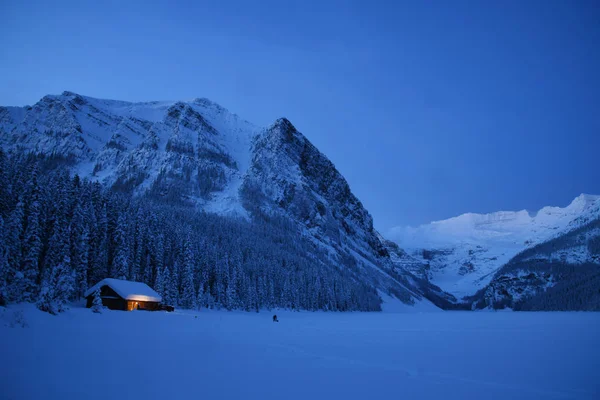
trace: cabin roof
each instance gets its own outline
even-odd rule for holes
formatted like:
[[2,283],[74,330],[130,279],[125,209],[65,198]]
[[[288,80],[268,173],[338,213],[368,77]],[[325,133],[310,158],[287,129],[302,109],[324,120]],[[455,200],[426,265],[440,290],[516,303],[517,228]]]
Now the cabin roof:
[[160,302],[162,299],[160,295],[144,283],[110,278],[105,278],[86,291],[84,296],[87,297],[91,295],[99,288],[104,286],[108,286],[124,299],[137,301]]

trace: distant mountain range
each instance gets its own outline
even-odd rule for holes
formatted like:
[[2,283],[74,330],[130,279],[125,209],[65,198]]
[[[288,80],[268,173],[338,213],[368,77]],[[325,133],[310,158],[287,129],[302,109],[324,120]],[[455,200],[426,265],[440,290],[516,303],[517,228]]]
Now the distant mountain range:
[[[391,295],[408,304],[430,300],[444,308],[465,308],[506,305],[515,308],[564,280],[555,271],[546,276],[539,264],[575,266],[587,264],[591,274],[599,262],[595,242],[599,232],[595,227],[600,214],[600,196],[580,195],[566,208],[546,207],[535,213],[525,211],[484,214],[467,214],[415,228],[403,227],[391,229],[387,240],[374,230],[372,218],[334,165],[287,119],[282,118],[265,128],[255,126],[204,97],[188,101],[136,103],[92,98],[69,92],[58,95],[48,95],[31,107],[0,107],[0,144],[4,150],[16,154],[32,153],[50,159],[82,177],[100,182],[106,187],[167,204],[181,204],[226,218],[240,218],[251,221],[259,214],[275,214],[291,221],[298,230],[298,237],[316,244],[336,264],[381,293]],[[536,260],[536,278],[521,278],[530,275],[530,260]],[[551,251],[542,245],[549,240],[559,241]]]
[[600,216],[600,196],[583,194],[576,198],[566,207],[545,207],[536,212],[522,211],[504,211],[487,214],[468,214],[416,227],[398,227],[391,229],[388,236],[404,250],[411,263],[411,272],[429,281],[457,298],[470,302],[474,293],[487,290],[489,303],[498,306],[513,306],[556,285],[562,280],[560,270],[573,270],[577,273],[568,279],[579,279],[579,273],[584,274],[600,272],[600,255],[596,244],[599,236],[598,223]]

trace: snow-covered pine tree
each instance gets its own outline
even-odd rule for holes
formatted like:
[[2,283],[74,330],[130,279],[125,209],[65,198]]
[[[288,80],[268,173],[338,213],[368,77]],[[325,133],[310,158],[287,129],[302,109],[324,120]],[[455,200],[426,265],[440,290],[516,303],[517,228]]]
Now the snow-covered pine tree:
[[101,313],[104,308],[101,297],[100,288],[98,288],[94,291],[93,296],[93,301],[91,309],[92,309],[92,312],[97,313]]
[[20,197],[9,218],[5,235],[5,248],[9,266],[8,267],[7,275],[11,285],[8,291],[8,298],[12,301],[18,302],[22,300],[22,296],[24,283],[22,281],[22,273],[20,272],[22,256],[22,242],[24,230],[24,204]]
[[182,292],[180,298],[179,304],[184,308],[193,309],[197,309],[196,295],[194,287],[192,267],[189,265],[185,265],[182,279]]
[[215,299],[213,295],[208,291],[205,291],[203,295],[203,301],[204,305],[202,305],[208,309],[214,309],[216,305],[215,304]]
[[92,249],[92,256],[89,260],[91,267],[88,279],[89,283],[94,284],[105,278],[109,277],[108,270],[108,243],[107,214],[106,202],[98,186],[94,182],[91,197],[95,203],[93,207],[94,208],[95,222],[92,227],[90,242],[90,246]]
[[239,308],[239,301],[237,289],[238,280],[237,273],[235,267],[231,267],[231,272],[227,274],[228,278],[226,284],[227,286],[225,292],[225,307],[229,310],[235,309]]
[[148,284],[146,270],[145,255],[147,248],[147,240],[144,229],[145,225],[145,217],[140,209],[138,210],[135,222],[135,235],[133,235],[133,245],[132,249],[133,255],[133,264],[130,269],[136,273],[136,278],[142,280]]
[[128,268],[127,275],[128,279],[134,281],[144,282],[153,287],[154,282],[150,280],[147,281],[142,279],[138,266],[135,262],[135,253],[134,251],[136,243],[135,235],[136,237],[135,223],[128,222],[126,227],[126,231],[127,255],[127,264]]
[[10,200],[12,190],[11,189],[9,176],[10,170],[10,165],[7,159],[6,155],[0,147],[0,216],[3,218],[8,219],[10,208],[11,201]]
[[157,271],[154,289],[163,299],[164,302],[165,300],[165,287],[164,272],[164,268],[161,268],[157,270]]
[[96,270],[95,260],[97,259],[97,255],[98,249],[96,245],[97,225],[98,222],[92,195],[91,190],[91,185],[86,181],[84,184],[84,205],[85,209],[84,216],[86,217],[88,229],[88,271],[87,275],[88,285],[95,279],[92,275]]
[[72,298],[75,291],[75,272],[72,270],[70,257],[66,255],[61,263],[52,270],[51,280],[50,281],[53,286],[54,295],[53,299],[56,306],[56,310],[59,312],[65,311],[67,307],[68,301]]
[[251,278],[248,281],[249,285],[247,289],[248,296],[245,303],[247,311],[254,311],[259,312],[260,309],[258,299],[258,292],[255,280]]
[[264,308],[267,302],[268,290],[267,283],[262,271],[258,270],[256,271],[257,281],[257,296],[258,296],[257,300],[260,307]]
[[214,290],[213,290],[215,301],[215,306],[219,308],[226,305],[226,277],[228,269],[227,260],[225,259],[222,263],[218,256],[215,256],[215,265],[214,267],[215,273]]
[[163,269],[164,265],[164,253],[165,255],[164,246],[164,234],[158,234],[155,241],[154,252],[154,266],[157,271]]
[[[87,289],[87,284],[88,278],[87,274],[89,266],[89,230],[84,213],[84,208],[79,201],[75,206],[72,219],[70,225],[70,242],[71,246],[70,255],[73,268],[76,273],[76,295],[81,298]],[[78,184],[74,182],[74,188],[78,188]]]
[[89,245],[88,238],[89,240],[88,228],[85,226],[79,235],[75,248],[76,257],[76,264],[73,266],[76,273],[76,297],[82,297],[88,288],[88,275],[89,261],[88,257],[89,253]]
[[54,291],[51,283],[49,278],[43,281],[41,285],[39,296],[38,300],[36,304],[39,310],[55,315],[57,312],[56,307],[54,303]]
[[164,296],[164,302],[169,305],[174,305],[174,306],[178,305],[178,292],[177,288],[175,272],[175,267],[172,272],[168,267],[165,267],[164,274],[165,285]]
[[182,290],[179,298],[179,302],[180,306],[190,309],[197,309],[197,301],[196,292],[194,288],[194,282],[192,268],[193,267],[187,266],[183,268],[182,285]]
[[182,289],[180,299],[180,305],[185,308],[192,309],[197,309],[196,296],[194,285],[193,269],[195,264],[195,257],[191,242],[188,235],[184,245],[183,271],[182,282]]
[[153,285],[153,270],[152,257],[150,253],[146,253],[145,258],[144,256],[145,261],[143,263],[144,272],[142,276],[142,281],[151,286]]
[[66,212],[67,202],[64,198],[66,191],[63,186],[57,194],[61,197],[57,202],[57,208],[53,212],[52,233],[48,243],[48,249],[43,264],[44,263],[42,280],[46,279],[54,267],[64,260],[64,257],[70,253],[70,236],[68,222]]
[[113,263],[112,268],[112,276],[117,279],[128,279],[129,266],[128,265],[128,258],[129,254],[128,243],[126,239],[126,232],[127,224],[125,214],[122,212],[119,216],[117,224],[115,228],[114,237],[114,246],[115,246]]
[[40,292],[37,303],[37,306],[40,310],[54,314],[65,311],[69,300],[73,295],[75,288],[75,274],[72,270],[70,264],[70,258],[67,254],[61,263],[53,267],[47,278],[42,282]]
[[1,214],[0,216],[0,305],[5,305],[8,301],[8,292],[7,288],[8,282],[8,276],[9,266],[8,262],[6,245],[5,236],[6,234],[4,226],[4,220]]
[[276,302],[275,291],[275,287],[272,279],[268,279],[268,283],[267,302],[266,300],[267,308],[270,309],[275,307],[279,304]]

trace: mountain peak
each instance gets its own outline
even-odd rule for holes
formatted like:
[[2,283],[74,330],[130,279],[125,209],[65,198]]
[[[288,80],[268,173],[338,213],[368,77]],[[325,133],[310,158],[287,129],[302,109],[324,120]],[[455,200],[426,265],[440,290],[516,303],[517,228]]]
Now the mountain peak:
[[600,199],[600,195],[594,195],[583,193],[582,193],[574,199],[571,203],[571,205],[576,204],[590,205],[590,204],[594,203]]
[[286,118],[284,117],[280,117],[282,118],[278,118],[272,125],[272,128],[280,128],[286,132],[289,131],[294,132],[298,131],[297,130],[293,124]]
[[213,108],[217,110],[223,111],[227,111],[224,107],[217,103],[209,99],[204,97],[199,97],[201,98],[196,98],[192,100],[192,103],[203,106],[209,108]]
[[286,141],[290,142],[294,140],[294,138],[304,137],[287,118],[283,117],[277,119],[271,126],[269,129],[272,131],[278,132],[281,136],[285,138]]

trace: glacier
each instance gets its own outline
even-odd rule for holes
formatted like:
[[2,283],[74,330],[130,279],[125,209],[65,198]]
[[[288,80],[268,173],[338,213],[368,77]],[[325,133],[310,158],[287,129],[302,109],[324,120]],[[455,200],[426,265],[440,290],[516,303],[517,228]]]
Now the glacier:
[[[445,220],[437,221],[416,227],[394,227],[386,235],[422,264],[429,264],[428,272],[422,272],[434,284],[459,298],[473,294],[491,281],[495,272],[522,251],[572,231],[600,217],[600,195],[581,194],[565,207],[545,207],[535,212],[523,211],[503,211],[486,214],[469,213]],[[579,256],[571,255],[574,259]]]

